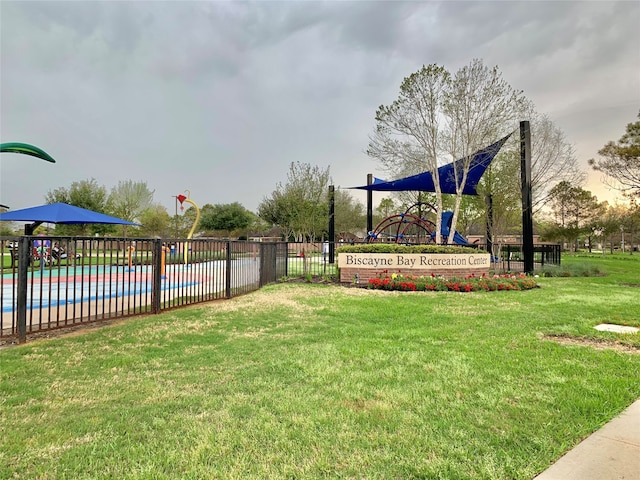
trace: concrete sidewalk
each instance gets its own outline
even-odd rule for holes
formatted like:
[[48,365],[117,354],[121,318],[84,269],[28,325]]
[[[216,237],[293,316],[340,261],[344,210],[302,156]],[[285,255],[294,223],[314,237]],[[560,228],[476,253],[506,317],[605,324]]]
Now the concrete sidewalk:
[[640,479],[640,400],[637,400],[619,416],[588,437],[562,457],[548,469],[537,476],[534,480],[636,480]]

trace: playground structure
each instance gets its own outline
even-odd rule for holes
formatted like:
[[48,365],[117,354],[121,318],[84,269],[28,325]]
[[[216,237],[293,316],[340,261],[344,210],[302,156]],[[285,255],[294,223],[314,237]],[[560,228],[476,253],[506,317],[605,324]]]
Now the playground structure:
[[[407,208],[404,212],[386,217],[372,230],[368,233],[366,241],[371,243],[427,244],[435,242],[437,208],[431,204],[424,202],[418,202]],[[442,215],[442,222],[441,231],[442,241],[446,243],[449,237],[453,212],[445,211]],[[454,231],[453,242],[458,245],[469,245],[468,241],[459,232]]]
[[[183,204],[185,202],[192,204],[196,212],[196,216],[193,224],[187,237],[187,239],[192,239],[194,233],[199,221],[200,217],[200,210],[198,206],[194,201],[190,199],[190,191],[185,189],[185,193],[187,193],[187,197],[181,194],[176,196],[176,199],[180,202],[181,206],[181,210],[185,210]],[[186,242],[184,248],[183,257],[185,266],[187,263],[189,244],[190,243]]]
[[51,163],[56,163],[55,160],[48,153],[36,146],[24,143],[14,142],[4,143],[0,144],[0,153],[14,153],[27,155],[35,157]]
[[[439,234],[441,243],[454,243],[460,245],[469,245],[468,241],[458,232],[450,232],[454,212],[438,212],[434,206],[420,201],[408,208],[405,212],[385,218],[377,227],[372,227],[372,191],[409,191],[436,192],[436,183],[433,172],[427,171],[409,177],[386,181],[368,175],[367,185],[361,186],[355,188],[367,191],[367,242],[378,241],[409,244],[434,243]],[[467,157],[461,158],[438,168],[437,173],[440,194],[478,195],[477,187],[483,175],[504,144],[513,133],[513,131],[499,140]],[[442,215],[440,233],[436,229],[438,213]],[[491,250],[490,241],[491,235],[487,231],[487,249]],[[490,220],[492,214],[489,207],[488,215]]]
[[[385,219],[386,223],[374,229],[372,225],[373,204],[372,195],[373,191],[415,191],[436,192],[451,194],[478,195],[477,186],[482,176],[509,137],[515,132],[512,132],[501,139],[469,156],[437,168],[437,176],[440,182],[440,190],[436,189],[433,173],[429,171],[396,180],[386,181],[368,175],[367,184],[355,188],[367,191],[367,230],[369,234],[368,241],[375,241],[382,238],[390,238],[396,242],[407,243],[411,239],[435,230],[432,226],[433,222],[420,215],[416,216],[400,215],[390,219]],[[531,130],[529,121],[520,121],[520,164],[522,199],[522,239],[523,269],[525,273],[532,274],[534,269],[533,221],[531,159]],[[493,253],[492,236],[492,197],[488,194],[486,250]],[[464,238],[454,231],[454,242],[463,242]],[[329,232],[333,231],[334,216],[330,213]],[[464,171],[466,165],[466,179],[463,184],[458,183],[458,178],[465,178]],[[447,231],[451,229],[448,218],[445,222],[443,213],[443,225],[448,225]],[[425,239],[430,241],[434,237],[425,235]],[[329,258],[333,258],[332,251]]]

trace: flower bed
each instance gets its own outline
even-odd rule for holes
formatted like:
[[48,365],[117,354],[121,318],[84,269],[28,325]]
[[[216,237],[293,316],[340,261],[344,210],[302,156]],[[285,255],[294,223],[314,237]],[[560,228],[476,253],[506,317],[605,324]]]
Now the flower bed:
[[377,277],[369,279],[367,286],[372,289],[407,291],[451,291],[462,292],[485,291],[516,290],[527,290],[539,287],[534,279],[523,274],[511,275],[476,276],[472,275],[461,278],[445,278],[433,275],[429,277],[421,276],[411,276],[383,273]]

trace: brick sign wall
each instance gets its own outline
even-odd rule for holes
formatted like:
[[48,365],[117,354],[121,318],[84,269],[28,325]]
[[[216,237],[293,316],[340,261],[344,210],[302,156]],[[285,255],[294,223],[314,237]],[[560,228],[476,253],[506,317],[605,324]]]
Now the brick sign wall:
[[453,277],[465,276],[473,274],[478,275],[489,272],[491,265],[489,253],[475,252],[474,253],[452,254],[422,254],[382,253],[338,253],[338,265],[340,269],[340,282],[352,282],[357,277],[360,283],[366,283],[370,278],[374,278],[385,272],[389,274],[400,273],[407,275],[420,276],[440,275],[448,278]]

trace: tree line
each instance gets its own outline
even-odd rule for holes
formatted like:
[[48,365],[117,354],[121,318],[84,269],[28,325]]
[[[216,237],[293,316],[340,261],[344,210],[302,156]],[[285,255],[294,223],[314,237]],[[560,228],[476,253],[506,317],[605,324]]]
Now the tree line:
[[599,159],[589,159],[590,166],[603,174],[603,182],[610,187],[622,192],[628,203],[611,205],[606,202],[599,202],[595,196],[579,185],[566,181],[559,182],[550,191],[551,210],[543,230],[545,237],[571,245],[574,250],[584,245],[591,251],[594,241],[613,251],[616,244],[625,249],[625,231],[627,248],[632,254],[638,242],[637,237],[640,227],[640,112],[637,121],[627,124],[625,132],[619,140],[609,142],[599,150]]

